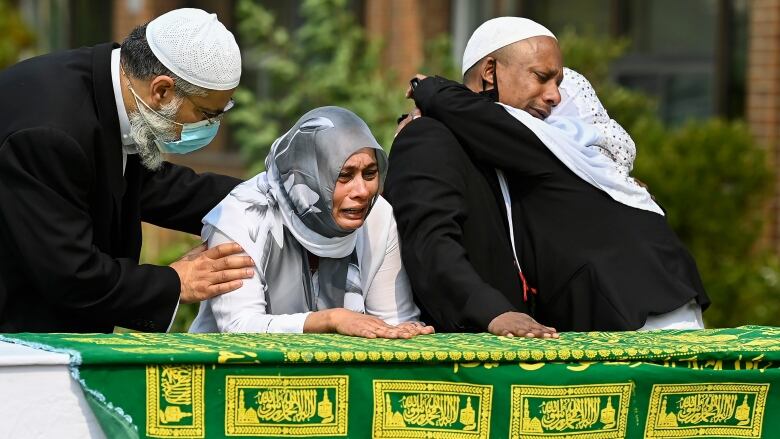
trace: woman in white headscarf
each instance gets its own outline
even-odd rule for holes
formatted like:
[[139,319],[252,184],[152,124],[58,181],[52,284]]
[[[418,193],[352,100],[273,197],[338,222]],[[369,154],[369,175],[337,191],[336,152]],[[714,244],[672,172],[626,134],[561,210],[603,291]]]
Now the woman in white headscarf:
[[308,112],[284,135],[275,141],[266,160],[266,171],[239,185],[204,218],[203,238],[210,247],[233,241],[239,243],[255,263],[254,276],[235,291],[201,303],[198,315],[190,328],[190,332],[330,332],[367,337],[405,338],[434,331],[418,322],[419,312],[413,301],[408,279],[401,263],[396,226],[391,207],[380,195],[387,166],[386,155],[362,120],[350,111],[337,107],[323,107]]
[[584,146],[594,149],[614,162],[614,168],[623,178],[631,183],[636,182],[629,177],[636,155],[636,146],[632,138],[618,122],[611,118],[598,97],[590,82],[581,74],[569,68],[563,67],[564,75],[559,88],[561,99],[560,103],[552,109],[551,116],[554,122],[559,117],[567,117],[577,119],[592,126],[598,134],[593,144]]

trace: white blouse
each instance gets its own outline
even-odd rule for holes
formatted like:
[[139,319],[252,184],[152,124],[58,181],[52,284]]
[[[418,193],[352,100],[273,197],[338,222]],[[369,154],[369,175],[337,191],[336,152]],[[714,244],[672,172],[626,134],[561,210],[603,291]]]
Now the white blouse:
[[[357,235],[356,249],[359,262],[363,295],[361,303],[356,303],[346,294],[344,308],[374,316],[394,325],[403,322],[418,320],[420,312],[413,301],[410,283],[402,264],[396,223],[389,203],[380,196],[362,227],[356,231]],[[305,321],[310,312],[290,314],[272,315],[266,313],[267,305],[260,274],[256,270],[252,279],[245,279],[239,289],[202,302],[198,314],[190,328],[190,332],[241,332],[264,333],[302,333]],[[208,248],[232,241],[217,229],[208,240]],[[313,278],[312,286],[316,289],[318,282]]]

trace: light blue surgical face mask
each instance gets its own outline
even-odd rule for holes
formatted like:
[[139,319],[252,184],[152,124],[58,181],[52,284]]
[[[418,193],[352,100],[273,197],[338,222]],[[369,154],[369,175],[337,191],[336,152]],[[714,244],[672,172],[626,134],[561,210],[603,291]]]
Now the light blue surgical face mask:
[[[157,116],[171,123],[182,127],[180,140],[174,141],[165,141],[155,138],[155,142],[163,153],[167,153],[184,154],[192,152],[202,148],[209,144],[217,134],[220,124],[220,120],[216,119],[208,119],[193,123],[181,123],[171,120],[160,114],[143,101],[136,93],[128,81],[128,87],[136,100],[136,104],[140,103]],[[142,117],[146,118],[142,112],[140,112]]]
[[196,123],[180,124],[174,121],[170,121],[182,126],[180,140],[167,142],[156,140],[156,142],[162,151],[166,153],[184,154],[192,152],[204,147],[210,143],[216,135],[221,121],[204,120]]

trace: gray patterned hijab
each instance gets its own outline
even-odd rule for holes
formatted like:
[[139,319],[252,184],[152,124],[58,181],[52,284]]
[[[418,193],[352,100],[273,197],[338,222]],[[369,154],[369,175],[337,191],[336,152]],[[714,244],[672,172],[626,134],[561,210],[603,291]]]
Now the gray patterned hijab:
[[[332,217],[333,193],[341,169],[348,158],[362,148],[374,148],[380,175],[380,193],[387,170],[387,157],[364,122],[353,113],[343,108],[330,106],[315,109],[303,115],[290,130],[275,141],[266,159],[266,171],[239,185],[204,218],[203,238],[207,239],[216,228],[240,245],[254,259],[264,285],[267,302],[275,314],[292,313],[345,306],[345,295],[360,295],[346,301],[355,304],[349,308],[363,307],[359,268],[355,254],[356,232],[340,228]],[[319,295],[310,291],[308,263],[304,249],[320,257],[318,273]],[[301,279],[309,280],[301,286]]]
[[375,149],[377,162],[380,172],[380,194],[387,169],[386,155],[373,136],[365,123],[353,113],[343,108],[330,106],[318,108],[306,113],[281,139],[277,141],[266,159],[266,168],[272,177],[282,188],[292,178],[292,190],[282,190],[285,197],[291,204],[296,215],[308,229],[328,238],[348,236],[352,231],[341,229],[335,222],[331,213],[335,185],[342,167],[348,158],[360,149],[368,147]]

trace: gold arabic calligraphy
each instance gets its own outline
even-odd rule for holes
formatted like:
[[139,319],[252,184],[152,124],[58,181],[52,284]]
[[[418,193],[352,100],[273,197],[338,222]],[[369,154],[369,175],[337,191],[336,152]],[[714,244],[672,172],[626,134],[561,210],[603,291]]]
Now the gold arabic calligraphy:
[[191,399],[192,387],[192,372],[190,368],[177,366],[163,366],[161,376],[161,387],[163,391],[163,396],[167,403],[179,405],[189,405],[192,403]]
[[542,416],[541,421],[542,427],[546,430],[561,431],[569,429],[583,429],[588,428],[595,424],[599,418],[601,401],[599,397],[577,397],[573,398],[563,398],[542,402],[541,407]]
[[455,423],[458,419],[458,411],[460,403],[460,395],[425,394],[404,395],[400,400],[403,408],[403,419],[408,424],[423,426],[425,425],[444,426],[449,426]]
[[682,397],[678,403],[679,409],[677,415],[678,422],[690,424],[711,423],[722,422],[732,418],[735,410],[737,398],[737,394],[696,394]]
[[316,414],[317,400],[317,391],[314,389],[295,389],[274,388],[266,390],[259,391],[255,398],[258,404],[257,413],[258,420],[276,422],[287,421],[302,422],[310,419]]

